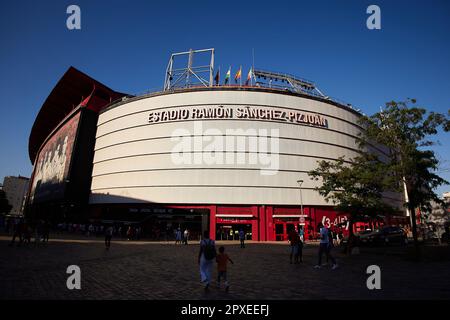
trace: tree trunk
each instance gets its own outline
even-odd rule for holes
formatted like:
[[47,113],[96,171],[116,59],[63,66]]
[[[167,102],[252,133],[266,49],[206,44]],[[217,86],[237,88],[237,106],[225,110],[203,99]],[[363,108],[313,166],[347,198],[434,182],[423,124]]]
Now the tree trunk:
[[353,220],[350,216],[349,221],[349,236],[347,244],[345,249],[345,253],[349,255],[351,254],[351,252],[353,245],[354,240],[353,225]]
[[415,209],[409,206],[409,208],[411,216],[411,223],[413,236],[413,240],[415,251],[415,256],[416,260],[420,260],[420,249],[418,239],[417,229],[416,218]]

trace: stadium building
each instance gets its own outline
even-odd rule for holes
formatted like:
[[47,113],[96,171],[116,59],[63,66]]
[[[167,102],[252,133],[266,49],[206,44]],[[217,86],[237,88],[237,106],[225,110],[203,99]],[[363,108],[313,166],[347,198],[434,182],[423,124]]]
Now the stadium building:
[[[214,69],[214,49],[173,54],[170,58],[163,90],[139,95],[128,95],[111,89],[72,67],[61,78],[44,103],[33,126],[29,141],[30,160],[34,165],[27,206],[31,215],[50,218],[54,220],[110,222],[121,224],[140,224],[149,236],[156,237],[177,228],[188,228],[194,238],[204,230],[209,230],[213,238],[225,240],[236,239],[238,230],[244,229],[248,239],[259,241],[285,240],[289,231],[303,226],[307,237],[312,238],[319,222],[346,229],[346,213],[339,214],[314,189],[318,182],[309,179],[307,172],[315,168],[319,160],[334,160],[341,156],[352,158],[358,153],[355,139],[362,129],[357,122],[361,114],[352,107],[325,96],[312,82],[291,75],[265,71],[252,68],[247,75],[240,70],[233,79],[229,72],[224,81],[220,81],[220,73]],[[201,54],[209,56],[208,64],[194,66],[193,57]],[[187,66],[176,68],[176,60],[186,56],[188,60]],[[391,194],[391,201],[400,205],[400,197]],[[373,151],[383,155],[383,148],[373,146]]]

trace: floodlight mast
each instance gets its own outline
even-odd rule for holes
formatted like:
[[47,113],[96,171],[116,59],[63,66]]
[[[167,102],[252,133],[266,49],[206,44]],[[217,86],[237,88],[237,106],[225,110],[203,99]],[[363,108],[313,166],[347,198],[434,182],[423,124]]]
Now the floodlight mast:
[[[188,88],[195,86],[212,87],[214,84],[214,58],[215,48],[208,48],[210,49],[192,50],[171,54],[167,67],[164,84],[163,91],[165,91]],[[325,96],[313,82],[289,74],[255,69],[253,61],[250,78],[255,82],[251,82],[251,86],[275,89],[313,96],[330,100],[329,96]],[[200,59],[194,59],[196,54],[208,54],[209,58],[209,63],[200,62],[198,66],[194,63]],[[187,64],[180,67],[176,67],[175,60],[183,56],[187,58]]]
[[[202,85],[206,87],[213,85],[214,61],[214,48],[197,50],[190,49],[190,51],[171,54],[167,68],[164,84],[164,91],[170,90],[179,87],[177,88],[189,87],[193,85]],[[209,65],[204,65],[196,66],[194,63],[194,55],[200,53],[210,53],[210,61]],[[187,66],[179,69],[174,69],[174,60],[178,57],[188,55],[188,62]],[[205,76],[209,73],[209,77]]]

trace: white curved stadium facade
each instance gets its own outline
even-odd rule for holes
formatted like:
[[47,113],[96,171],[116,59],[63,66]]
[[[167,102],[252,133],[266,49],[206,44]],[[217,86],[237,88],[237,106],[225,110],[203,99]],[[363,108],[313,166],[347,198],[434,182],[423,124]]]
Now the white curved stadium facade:
[[[91,203],[126,202],[134,201],[139,202],[183,204],[299,205],[298,179],[304,180],[302,187],[303,203],[309,205],[328,205],[314,189],[316,183],[308,178],[307,172],[315,168],[318,161],[336,159],[341,156],[348,158],[355,157],[357,150],[355,139],[360,131],[357,122],[359,115],[352,109],[303,96],[265,91],[233,90],[195,90],[191,91],[143,97],[111,107],[100,114],[97,128],[92,185]],[[182,157],[176,154],[185,151]],[[226,142],[235,140],[228,146]],[[278,139],[278,148],[274,145]]]

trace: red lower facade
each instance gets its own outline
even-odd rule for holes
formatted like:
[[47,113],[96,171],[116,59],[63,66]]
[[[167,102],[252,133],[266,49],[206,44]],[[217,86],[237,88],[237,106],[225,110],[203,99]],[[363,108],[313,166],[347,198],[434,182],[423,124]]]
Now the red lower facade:
[[[239,240],[239,230],[245,231],[247,240],[260,241],[286,241],[290,231],[303,228],[305,241],[318,239],[318,225],[322,223],[336,232],[342,232],[344,236],[349,234],[348,216],[344,213],[339,213],[330,206],[303,206],[303,214],[300,207],[263,205],[212,205],[132,204],[115,204],[113,205],[95,205],[91,207],[90,217],[98,223],[127,223],[139,224],[153,238],[154,230],[166,231],[170,233],[178,228],[190,230],[193,239],[200,238],[203,231],[208,230],[212,239],[219,240]],[[357,232],[368,228],[373,229],[386,224],[393,225],[409,224],[407,216],[385,219],[369,220],[365,222],[357,222],[353,224],[353,231]],[[139,214],[142,216],[133,222],[127,221]]]
[[[171,208],[188,209],[204,209],[209,210],[209,229],[211,238],[217,240],[238,240],[238,232],[241,228],[245,231],[248,240],[259,241],[286,241],[290,230],[298,230],[303,227],[305,240],[310,240],[317,239],[318,235],[318,226],[320,222],[336,231],[342,231],[345,237],[349,232],[348,215],[336,212],[332,207],[308,206],[303,206],[303,214],[300,207],[290,207],[261,205],[247,206],[230,206],[209,205],[205,206],[170,206]],[[376,221],[360,222],[355,223],[353,227],[355,232],[369,228],[376,228],[388,222],[381,220]],[[402,223],[407,223],[406,217],[401,217]]]

